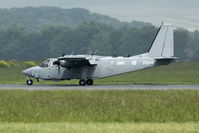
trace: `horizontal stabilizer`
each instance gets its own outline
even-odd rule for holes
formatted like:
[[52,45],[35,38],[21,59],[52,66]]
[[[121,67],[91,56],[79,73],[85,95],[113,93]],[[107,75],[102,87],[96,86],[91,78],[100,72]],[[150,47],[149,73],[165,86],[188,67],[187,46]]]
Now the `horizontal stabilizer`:
[[158,60],[176,60],[180,58],[178,57],[156,57],[153,59]]

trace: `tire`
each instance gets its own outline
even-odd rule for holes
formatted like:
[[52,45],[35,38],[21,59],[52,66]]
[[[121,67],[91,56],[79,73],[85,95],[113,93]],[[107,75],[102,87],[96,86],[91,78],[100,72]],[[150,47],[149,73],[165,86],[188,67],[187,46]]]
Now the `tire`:
[[93,85],[93,80],[92,79],[88,79],[87,81],[87,85]]
[[33,80],[30,79],[26,81],[27,86],[28,85],[32,85],[33,84]]
[[82,78],[79,82],[79,85],[83,86],[86,85],[86,81],[83,79]]

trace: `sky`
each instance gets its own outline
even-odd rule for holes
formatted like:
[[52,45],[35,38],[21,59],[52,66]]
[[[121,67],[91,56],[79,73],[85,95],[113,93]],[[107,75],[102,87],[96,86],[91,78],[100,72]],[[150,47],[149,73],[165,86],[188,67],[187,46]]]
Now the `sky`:
[[31,6],[35,7],[44,6],[54,6],[64,8],[71,8],[78,7],[85,8],[89,10],[93,13],[93,12],[101,14],[110,16],[118,19],[121,21],[126,21],[128,22],[137,20],[138,21],[150,22],[155,25],[159,25],[163,22],[172,23],[178,27],[186,28],[190,30],[199,29],[199,0],[0,0],[0,8],[14,8]]

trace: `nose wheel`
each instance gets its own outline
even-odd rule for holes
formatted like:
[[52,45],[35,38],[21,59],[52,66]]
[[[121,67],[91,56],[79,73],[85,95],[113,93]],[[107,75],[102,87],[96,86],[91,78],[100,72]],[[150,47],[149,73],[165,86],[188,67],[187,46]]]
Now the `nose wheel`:
[[32,85],[33,84],[33,80],[29,79],[26,81],[27,86],[28,85]]
[[86,80],[82,79],[79,81],[79,85],[83,86],[86,85],[93,85],[93,80],[91,79]]

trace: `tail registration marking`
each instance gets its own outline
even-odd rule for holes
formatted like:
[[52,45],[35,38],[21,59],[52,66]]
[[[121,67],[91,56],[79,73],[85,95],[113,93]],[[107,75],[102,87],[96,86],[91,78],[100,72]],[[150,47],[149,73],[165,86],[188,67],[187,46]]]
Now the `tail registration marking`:
[[143,63],[143,65],[150,65],[154,64],[154,61],[151,60],[149,61],[144,60]]

